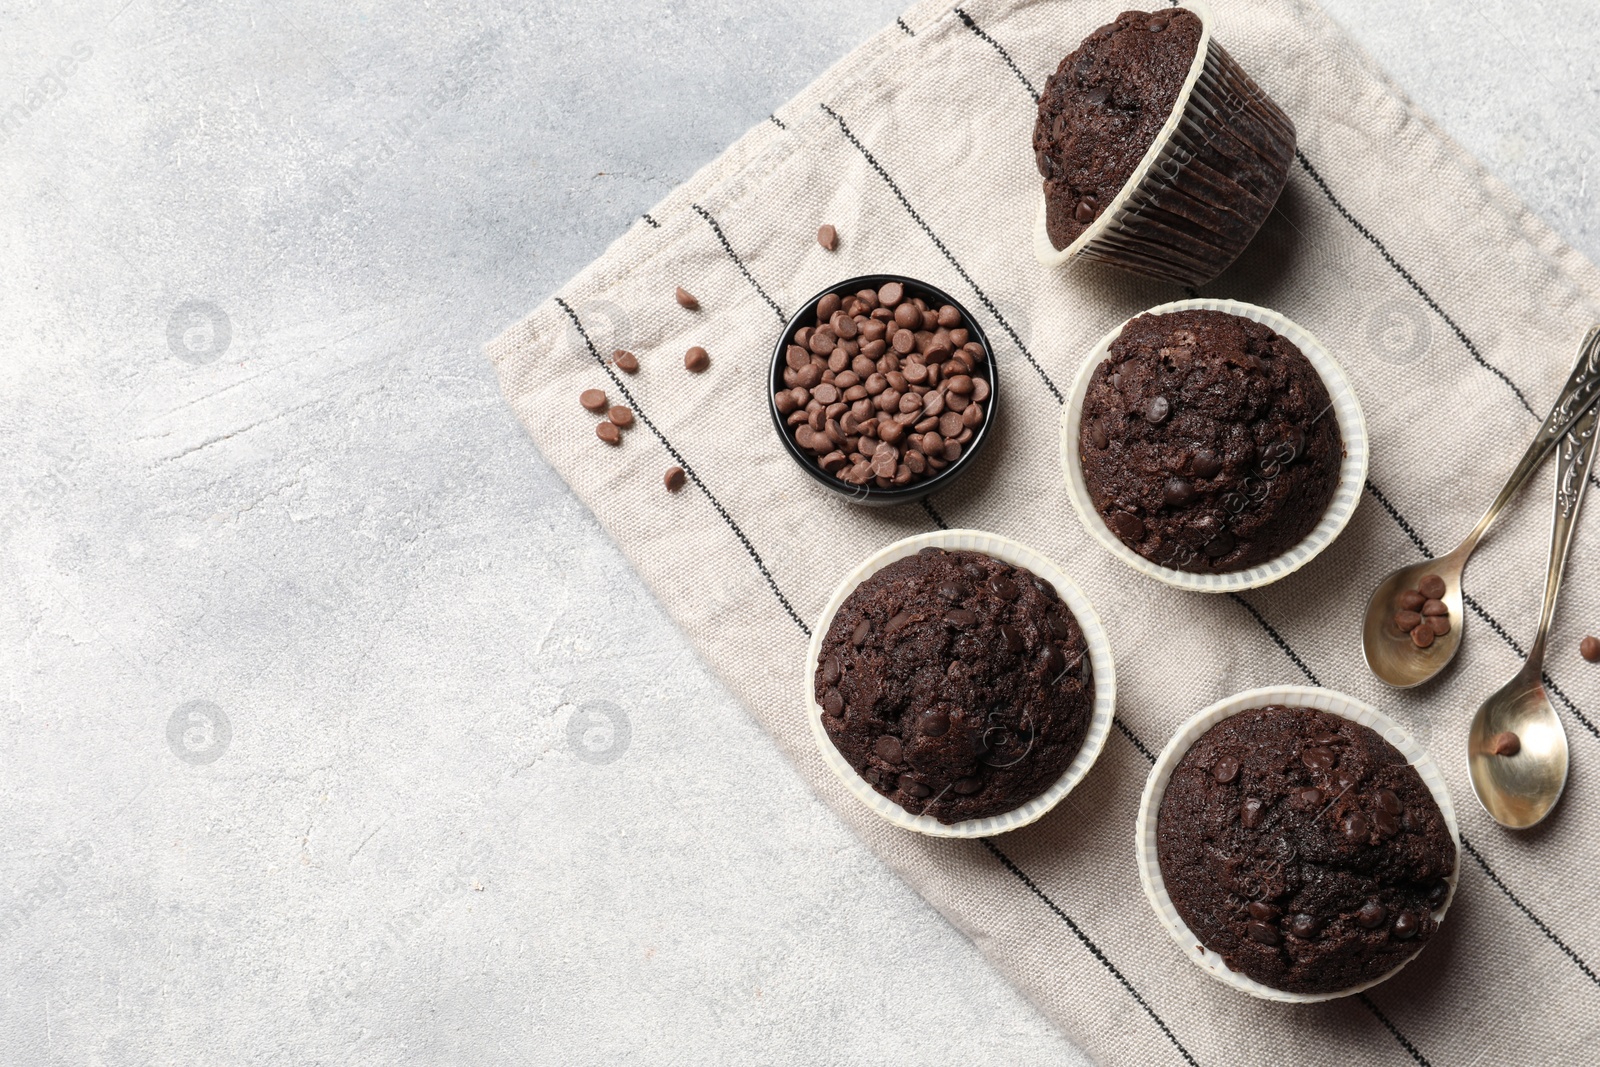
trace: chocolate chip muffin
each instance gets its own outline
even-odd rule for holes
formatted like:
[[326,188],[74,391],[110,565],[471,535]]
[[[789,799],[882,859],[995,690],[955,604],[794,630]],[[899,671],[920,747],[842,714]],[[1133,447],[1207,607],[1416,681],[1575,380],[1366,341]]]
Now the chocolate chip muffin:
[[1047,232],[1057,250],[1068,247],[1107,207],[1137,167],[1171,113],[1197,53],[1202,29],[1200,18],[1185,9],[1147,13],[1129,10],[1085,38],[1048,80],[1039,103],[1033,142],[1037,167],[1044,180]]
[[1455,864],[1455,844],[1431,792],[1402,754],[1373,730],[1338,716],[1302,707],[1267,706],[1225,718],[1195,742],[1173,772],[1157,816],[1157,854],[1168,896],[1199,941],[1222,956],[1228,967],[1276,989],[1307,994],[1335,992],[1382,976],[1408,958],[1433,936]]
[[1079,433],[1081,467],[1093,505],[1111,531],[1138,554],[1162,566],[1196,573],[1220,573],[1245,569],[1275,558],[1294,546],[1316,527],[1337,490],[1345,450],[1326,385],[1296,345],[1266,326],[1242,317],[1208,309],[1136,317],[1121,333],[1087,385]]
[[996,815],[1017,808],[1055,784],[1081,747],[1092,717],[1094,683],[1084,634],[1052,585],[1028,571],[978,552],[928,549],[888,565],[861,583],[836,612],[822,644],[813,686],[828,736],[850,765],[877,790],[914,815],[927,814],[946,824]]

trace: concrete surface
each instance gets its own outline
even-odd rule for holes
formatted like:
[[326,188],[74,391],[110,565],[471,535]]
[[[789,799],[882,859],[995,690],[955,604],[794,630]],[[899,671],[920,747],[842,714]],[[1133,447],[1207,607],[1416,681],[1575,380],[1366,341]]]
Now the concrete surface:
[[[447,0],[427,5],[109,0],[96,4],[13,3],[0,12],[0,63],[10,99],[0,123],[0,336],[7,371],[0,401],[0,1062],[7,1064],[360,1064],[880,1062],[1077,1063],[1082,1057],[817,803],[745,713],[724,693],[525,438],[500,400],[480,343],[558,287],[658,198],[896,12],[890,0],[793,4]],[[1585,2],[1329,0],[1330,9],[1434,116],[1590,256],[1600,258],[1590,177],[1600,126],[1595,23]]]

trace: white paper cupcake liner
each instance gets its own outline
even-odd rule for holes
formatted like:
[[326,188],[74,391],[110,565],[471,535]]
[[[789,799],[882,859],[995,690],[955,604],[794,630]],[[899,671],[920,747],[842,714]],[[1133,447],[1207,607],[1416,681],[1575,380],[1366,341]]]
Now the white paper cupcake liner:
[[[1095,762],[1111,729],[1115,705],[1115,673],[1108,639],[1100,618],[1075,582],[1051,560],[1025,545],[986,531],[960,529],[934,532],[905,538],[875,553],[843,579],[828,600],[812,633],[803,670],[803,701],[814,738],[825,763],[859,801],[895,826],[936,837],[972,838],[993,835],[1026,826],[1046,814],[1081,781]],[[1094,679],[1094,699],[1091,721],[1081,748],[1052,787],[1013,810],[986,818],[946,824],[926,815],[913,815],[878,791],[855,771],[834,745],[823,724],[823,710],[814,697],[814,683],[822,642],[838,609],[864,580],[891,563],[915,554],[926,547],[979,552],[1026,569],[1053,585],[1084,633]]]
[[1328,391],[1343,441],[1344,453],[1337,490],[1318,524],[1303,540],[1276,558],[1246,569],[1221,573],[1193,573],[1159,565],[1126,546],[1106,525],[1093,504],[1082,471],[1079,453],[1079,427],[1088,384],[1095,370],[1131,318],[1107,333],[1087,356],[1076,377],[1062,415],[1060,447],[1069,498],[1088,532],[1114,555],[1136,571],[1178,588],[1211,593],[1242,591],[1275,582],[1305,565],[1333,542],[1346,525],[1360,501],[1368,470],[1369,448],[1365,418],[1353,386],[1342,367],[1311,333],[1276,311],[1232,300],[1204,298],[1167,303],[1143,313],[1156,315],[1192,309],[1214,310],[1241,316],[1266,325],[1295,344],[1315,368]]
[[1044,266],[1057,266],[1079,258],[1099,260],[1139,274],[1196,286],[1212,279],[1229,266],[1246,247],[1277,202],[1293,161],[1297,133],[1290,119],[1213,38],[1213,16],[1202,0],[1185,0],[1179,5],[1201,18],[1202,32],[1193,62],[1170,115],[1137,166],[1105,210],[1065,249],[1056,249],[1048,233],[1046,204],[1042,189],[1034,229],[1035,256]]
[[1394,968],[1378,978],[1342,990],[1316,994],[1291,993],[1265,985],[1228,968],[1219,954],[1204,947],[1184,922],[1167,893],[1158,859],[1156,825],[1164,794],[1173,771],[1195,741],[1220,721],[1242,711],[1274,704],[1325,711],[1369,727],[1398,749],[1417,771],[1437,802],[1456,850],[1456,864],[1449,877],[1450,892],[1442,906],[1432,912],[1436,920],[1442,920],[1455,895],[1459,878],[1461,847],[1457,819],[1443,774],[1429,753],[1392,719],[1363,702],[1332,690],[1302,686],[1285,686],[1250,690],[1219,701],[1190,718],[1168,742],[1151,771],[1143,793],[1136,824],[1135,841],[1141,884],[1158,918],[1185,956],[1208,974],[1226,984],[1258,998],[1288,1003],[1312,1003],[1350,996],[1390,979],[1426,947],[1426,942]]

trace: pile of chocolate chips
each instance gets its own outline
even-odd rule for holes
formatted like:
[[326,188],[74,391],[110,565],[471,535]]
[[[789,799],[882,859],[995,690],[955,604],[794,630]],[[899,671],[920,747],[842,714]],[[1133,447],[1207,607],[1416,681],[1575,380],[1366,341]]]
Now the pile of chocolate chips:
[[1410,635],[1414,645],[1419,648],[1429,648],[1437,636],[1448,634],[1450,627],[1448,607],[1441,601],[1447,589],[1443,579],[1434,573],[1423,577],[1416,588],[1403,592],[1398,599],[1396,612],[1393,621],[1397,629]]
[[801,327],[786,350],[782,390],[775,392],[774,404],[802,450],[817,458],[822,469],[852,486],[900,487],[934,475],[959,459],[983,422],[990,393],[983,346],[974,339],[960,311],[950,304],[935,308],[896,281],[876,289],[830,293],[818,300],[814,324]]

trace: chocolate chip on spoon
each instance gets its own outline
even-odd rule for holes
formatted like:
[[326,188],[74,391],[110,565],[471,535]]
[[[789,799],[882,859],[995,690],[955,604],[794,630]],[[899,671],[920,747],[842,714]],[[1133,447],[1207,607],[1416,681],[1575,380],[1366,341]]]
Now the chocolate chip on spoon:
[[1508,757],[1517,755],[1521,748],[1521,740],[1515,732],[1506,731],[1495,735],[1489,741],[1489,749],[1490,753],[1497,756]]

